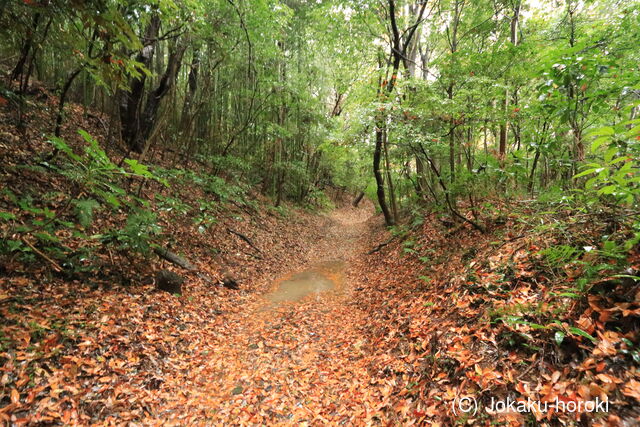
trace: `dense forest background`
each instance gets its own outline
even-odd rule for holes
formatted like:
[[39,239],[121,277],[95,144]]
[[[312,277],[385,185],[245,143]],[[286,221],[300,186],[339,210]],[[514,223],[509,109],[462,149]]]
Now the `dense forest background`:
[[[198,0],[23,0],[5,2],[0,11],[0,308],[4,316],[0,340],[0,420],[18,425],[23,422],[155,421],[189,414],[189,421],[239,418],[238,401],[216,400],[221,412],[210,413],[208,397],[174,397],[187,372],[211,362],[207,341],[234,353],[216,334],[227,334],[240,307],[253,306],[275,276],[332,253],[349,260],[353,301],[336,303],[336,321],[314,311],[314,325],[331,325],[325,343],[340,335],[348,347],[365,335],[370,340],[337,362],[341,379],[358,374],[349,396],[366,408],[363,415],[334,400],[306,399],[313,415],[292,413],[305,406],[288,394],[275,412],[247,409],[247,422],[263,421],[404,423],[411,422],[475,423],[467,414],[451,413],[450,400],[470,393],[486,403],[491,393],[588,400],[607,396],[619,405],[606,424],[637,421],[640,396],[639,282],[640,260],[640,1],[613,0]],[[182,281],[161,298],[148,293],[170,273],[156,274],[162,266],[188,275],[188,299],[180,299]],[[233,339],[263,351],[253,335],[271,334],[253,323]],[[122,337],[156,355],[142,361],[136,353],[121,359]],[[579,417],[534,414],[517,422],[577,422]],[[247,363],[230,388],[233,396],[257,392],[242,382]],[[89,391],[102,377],[130,391]],[[177,318],[187,323],[169,333],[164,328]],[[243,292],[220,295],[217,284]],[[62,393],[61,377],[77,385]],[[260,408],[264,397],[242,403]],[[112,404],[128,392],[129,404]],[[138,335],[139,328],[155,328],[153,334]],[[337,385],[326,395],[347,393]],[[366,220],[371,205],[379,216]]]
[[[582,188],[581,174],[602,195],[632,203],[636,150],[638,5],[634,2],[599,1],[531,2],[511,1],[442,1],[418,3],[334,2],[160,2],[156,3],[114,2],[13,2],[2,10],[2,62],[9,72],[3,91],[5,101],[14,103],[19,126],[27,126],[25,95],[30,89],[30,79],[36,79],[58,98],[51,131],[57,136],[66,124],[65,103],[79,102],[107,128],[108,145],[137,154],[161,150],[177,164],[201,161],[215,176],[240,177],[274,199],[276,207],[284,199],[299,202],[323,198],[317,190],[329,183],[364,192],[378,201],[389,226],[399,220],[399,211],[423,203],[442,205],[458,218],[457,201],[475,206],[477,201],[498,188],[503,195],[543,192],[553,197],[569,196],[568,189]],[[376,185],[370,178],[372,162]]]

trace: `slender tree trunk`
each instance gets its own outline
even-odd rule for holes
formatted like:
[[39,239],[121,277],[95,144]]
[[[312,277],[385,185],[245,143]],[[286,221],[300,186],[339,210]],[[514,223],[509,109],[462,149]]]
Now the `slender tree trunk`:
[[[501,164],[501,167],[504,167],[508,142],[508,130],[509,124],[507,118],[509,99],[509,89],[507,88],[504,95],[503,102],[503,114],[505,115],[504,120],[500,125],[499,142],[499,160]],[[510,41],[514,46],[518,46],[518,28],[521,0],[516,0],[514,5],[513,14],[510,23]]]
[[394,225],[394,220],[387,205],[384,187],[384,180],[381,168],[381,162],[383,146],[383,131],[382,127],[384,124],[379,122],[375,132],[376,138],[373,159],[374,176],[376,181],[376,193],[381,210],[384,216],[386,225],[389,226]]
[[[426,8],[427,2],[423,2],[415,20],[414,25],[408,28],[403,37],[398,27],[396,17],[396,5],[395,0],[388,0],[388,10],[391,27],[391,56],[392,60],[391,67],[391,77],[386,84],[386,91],[380,77],[377,96],[382,99],[384,95],[391,98],[397,81],[400,65],[407,56],[407,49],[411,44]],[[386,118],[385,114],[381,113],[376,123],[376,128],[375,132],[376,138],[373,159],[373,166],[377,189],[376,191],[379,204],[385,218],[385,223],[389,226],[395,223],[386,202],[384,186],[384,179],[381,170],[381,163],[382,151],[385,146]],[[382,62],[379,55],[379,68],[382,69]]]
[[528,185],[528,192],[532,194],[533,193],[534,183],[534,178],[536,169],[540,155],[540,150],[541,149],[537,148],[535,154],[530,174]]
[[388,151],[388,135],[385,129],[384,135],[383,144],[388,185],[389,191],[389,196],[392,210],[393,214],[394,223],[398,223],[399,219],[397,201],[395,190],[391,173],[390,161]]
[[185,98],[181,115],[181,126],[180,126],[183,136],[190,139],[192,125],[193,121],[190,116],[192,109],[195,95],[197,90],[198,76],[200,64],[199,49],[194,49],[191,63],[187,80],[187,87],[185,93]]
[[453,216],[463,221],[468,223],[478,231],[485,232],[484,227],[483,227],[475,221],[468,219],[458,212],[454,202],[452,203],[447,187],[442,177],[440,172],[431,158],[424,150],[424,149],[421,145],[420,147],[432,170],[444,193],[446,204],[450,211]]
[[353,201],[352,204],[352,206],[357,208],[359,204],[364,197],[365,194],[364,191],[360,191],[359,193]]
[[[455,174],[456,170],[455,163],[456,154],[455,139],[455,120],[452,116],[449,120],[449,161],[450,181],[452,184],[455,180]],[[453,84],[451,84],[447,90],[448,98],[449,100],[453,100]]]
[[15,66],[10,75],[10,80],[15,80],[19,78],[22,82],[22,77],[24,73],[25,64],[26,64],[34,42],[34,39],[41,16],[40,13],[36,13],[34,16],[31,29],[29,31],[23,43],[18,61]]
[[66,100],[67,94],[72,84],[76,77],[80,74],[84,67],[80,67],[72,73],[67,80],[61,91],[59,99],[57,116],[56,119],[56,124],[54,134],[57,137],[59,137],[61,133],[61,126],[63,121],[64,111],[64,107]]
[[[499,159],[501,167],[504,168],[505,158],[506,160],[507,135],[507,125],[506,121],[500,123],[499,132]],[[502,106],[503,114],[506,116],[508,101],[508,90],[505,90],[505,94],[504,98],[502,102]]]
[[415,157],[416,164],[417,186],[417,194],[420,200],[426,200],[426,196],[427,184],[425,174],[425,170],[424,163],[422,159],[418,154]]

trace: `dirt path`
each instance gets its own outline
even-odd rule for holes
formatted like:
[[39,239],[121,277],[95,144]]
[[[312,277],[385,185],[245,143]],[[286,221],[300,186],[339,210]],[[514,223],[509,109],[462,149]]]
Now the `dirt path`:
[[[367,233],[367,214],[362,210],[344,209],[332,213],[323,239],[310,246],[312,263],[306,269],[322,270],[327,264],[334,267],[324,272],[337,286],[332,290],[312,294],[298,301],[271,302],[268,295],[249,303],[210,342],[203,342],[189,359],[190,370],[183,376],[167,378],[158,393],[177,397],[154,415],[159,419],[172,419],[180,423],[201,421],[229,424],[328,422],[355,422],[371,417],[380,403],[380,396],[367,371],[366,356],[362,349],[364,342],[356,328],[363,314],[350,304],[349,294],[353,286],[347,279],[350,258],[364,252],[362,237]],[[284,280],[292,277],[293,271],[274,284],[274,290]]]

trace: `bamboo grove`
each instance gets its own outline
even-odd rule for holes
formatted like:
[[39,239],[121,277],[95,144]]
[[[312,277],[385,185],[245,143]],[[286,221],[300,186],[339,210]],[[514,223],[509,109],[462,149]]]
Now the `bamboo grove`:
[[365,193],[378,203],[388,225],[397,223],[405,210],[424,205],[438,206],[482,231],[478,205],[489,196],[536,195],[553,198],[570,189],[589,192],[596,198],[638,204],[638,136],[640,4],[636,1],[596,0],[334,0],[207,0],[138,2],[131,0],[28,0],[9,2],[0,12],[0,64],[6,72],[1,93],[17,102],[16,117],[27,127],[29,105],[25,97],[39,82],[56,95],[57,108],[52,113],[51,134],[60,135],[69,101],[83,104],[88,115],[97,113],[108,132],[109,145],[145,157],[149,151],[160,151],[177,165],[195,162],[221,178],[245,180],[279,205],[285,200],[318,202],[326,185]]

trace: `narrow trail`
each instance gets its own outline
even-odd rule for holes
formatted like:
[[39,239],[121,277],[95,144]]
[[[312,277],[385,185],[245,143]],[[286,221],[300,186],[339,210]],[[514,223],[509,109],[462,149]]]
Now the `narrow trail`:
[[[314,292],[296,301],[284,301],[275,293],[264,295],[247,304],[213,341],[203,342],[190,366],[199,366],[180,377],[168,379],[163,385],[164,397],[168,389],[177,395],[176,402],[169,402],[156,415],[161,418],[193,422],[248,424],[264,422],[298,423],[303,422],[347,422],[372,416],[380,400],[367,370],[366,355],[363,349],[364,340],[356,327],[364,315],[350,303],[350,293],[354,286],[349,277],[350,260],[365,251],[363,238],[368,232],[366,221],[370,214],[362,210],[343,209],[332,212],[322,240],[310,243],[311,263],[301,270],[323,275],[333,281],[335,288],[321,292]],[[300,272],[295,270],[274,283],[272,293],[283,282]]]

